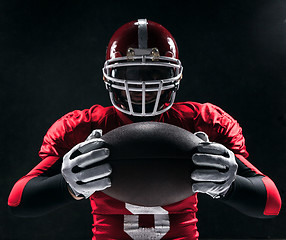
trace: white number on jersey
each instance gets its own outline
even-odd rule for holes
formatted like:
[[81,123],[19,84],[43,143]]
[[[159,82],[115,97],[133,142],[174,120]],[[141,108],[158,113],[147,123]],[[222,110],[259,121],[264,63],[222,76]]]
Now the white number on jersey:
[[[133,215],[124,215],[124,230],[132,239],[137,240],[158,240],[164,237],[170,229],[169,215],[167,211],[161,207],[146,207],[138,206],[126,203],[126,209],[130,211]],[[148,228],[139,227],[139,214],[154,214],[154,227]]]

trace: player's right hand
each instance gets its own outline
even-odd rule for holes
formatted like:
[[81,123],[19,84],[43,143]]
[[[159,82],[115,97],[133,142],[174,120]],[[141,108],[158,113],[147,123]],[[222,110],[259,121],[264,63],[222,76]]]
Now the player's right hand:
[[62,170],[62,174],[69,186],[72,191],[77,197],[82,196],[86,198],[90,197],[95,191],[100,191],[105,189],[111,186],[111,182],[109,176],[112,171],[110,164],[101,162],[105,159],[109,157],[109,149],[103,147],[104,141],[100,138],[92,137],[99,133],[95,131],[88,137],[86,141],[78,144],[69,151],[63,158]]

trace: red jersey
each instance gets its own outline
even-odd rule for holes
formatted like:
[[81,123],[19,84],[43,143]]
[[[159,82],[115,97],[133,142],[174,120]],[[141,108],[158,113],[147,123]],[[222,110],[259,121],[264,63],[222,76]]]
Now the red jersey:
[[[90,198],[94,222],[93,227],[94,239],[193,239],[197,239],[199,234],[196,226],[197,198],[196,194],[182,201],[171,205],[159,207],[140,207],[125,203],[112,198],[101,192],[95,192]],[[127,116],[117,110],[113,107],[104,107],[96,105],[88,109],[81,111],[74,111],[64,116],[60,119],[50,128],[45,137],[39,155],[43,160],[48,159],[51,165],[62,157],[74,146],[80,142],[83,142],[94,129],[102,129],[104,134],[111,130],[133,122]],[[224,145],[242,158],[246,158],[248,154],[245,148],[244,139],[240,126],[232,117],[219,108],[209,103],[203,104],[192,102],[186,102],[182,103],[175,103],[170,110],[154,118],[154,121],[167,123],[181,127],[191,132],[202,131],[208,134],[210,141],[218,142]]]
[[[104,107],[96,105],[88,109],[81,111],[74,111],[62,117],[48,130],[39,153],[42,161],[15,184],[10,194],[8,201],[11,211],[20,216],[38,216],[54,209],[70,201],[74,200],[68,192],[66,183],[61,174],[62,157],[73,147],[77,144],[84,141],[94,129],[102,129],[103,134],[121,126],[133,123],[128,116],[118,111],[113,107]],[[246,160],[248,154],[245,147],[245,143],[240,126],[232,117],[219,108],[209,103],[203,104],[192,102],[174,103],[171,109],[164,113],[155,117],[153,121],[168,123],[185,129],[191,132],[203,131],[208,134],[210,141],[221,143],[234,152],[238,163],[238,169],[234,189],[224,201],[245,214],[256,217],[265,217],[278,215],[281,205],[281,199],[278,191],[271,179],[264,175]],[[116,200],[101,192],[95,192],[90,198],[94,223],[93,228],[93,240],[120,239],[197,239],[199,234],[196,227],[197,198],[196,194],[176,203],[167,206],[149,207],[141,207]],[[50,196],[58,196],[56,198]]]

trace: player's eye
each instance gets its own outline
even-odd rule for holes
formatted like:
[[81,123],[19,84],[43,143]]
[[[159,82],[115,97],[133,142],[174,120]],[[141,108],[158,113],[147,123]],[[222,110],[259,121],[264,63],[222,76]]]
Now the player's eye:
[[167,79],[173,77],[174,77],[175,73],[173,68],[157,66],[144,66],[140,67],[136,66],[132,66],[130,67],[119,67],[112,70],[111,75],[112,77],[120,79],[131,80],[147,81],[150,80],[160,80]]

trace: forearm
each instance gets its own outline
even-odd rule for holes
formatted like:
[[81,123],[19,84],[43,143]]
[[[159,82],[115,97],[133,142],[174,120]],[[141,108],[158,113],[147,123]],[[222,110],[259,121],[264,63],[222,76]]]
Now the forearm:
[[67,188],[66,183],[61,174],[58,174],[50,177],[38,176],[33,178],[26,183],[22,192],[19,192],[19,186],[21,183],[21,179],[16,183],[10,195],[9,200],[11,203],[13,200],[13,196],[21,195],[20,201],[16,204],[9,204],[9,207],[12,213],[15,215],[23,217],[34,217],[42,215],[48,212],[58,208],[74,200],[70,194]]
[[281,206],[281,201],[279,193],[275,185],[270,178],[265,176],[259,175],[252,177],[245,177],[237,175],[235,180],[232,185],[230,190],[226,196],[220,200],[226,204],[231,206],[243,213],[249,216],[259,218],[269,218],[274,217],[279,214]]

